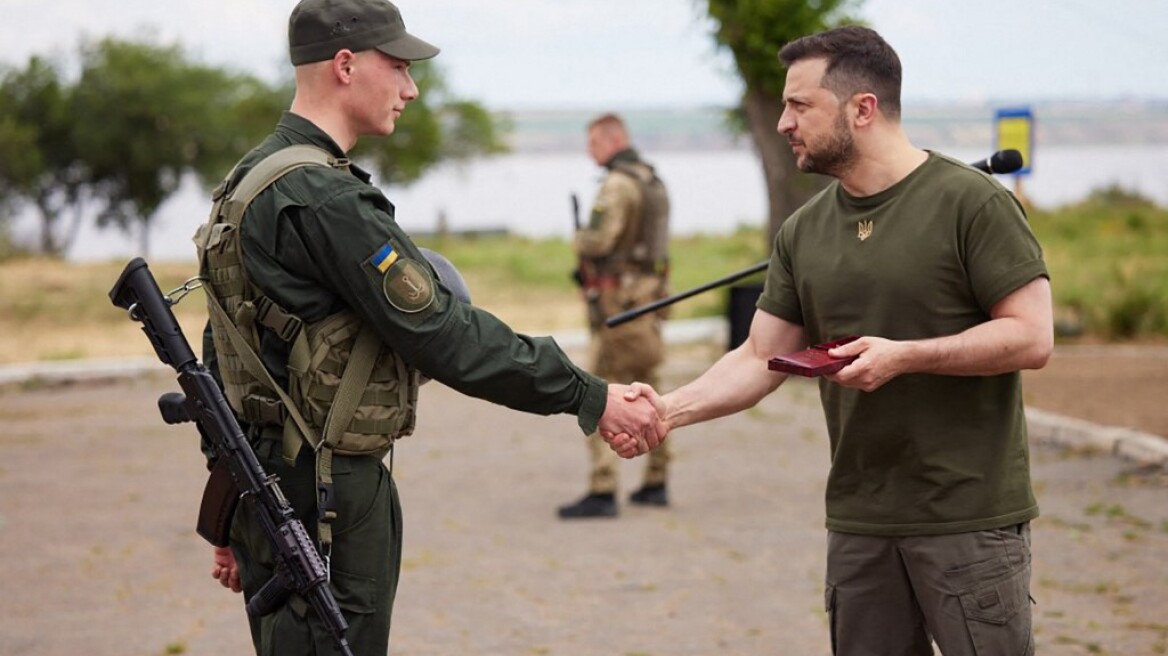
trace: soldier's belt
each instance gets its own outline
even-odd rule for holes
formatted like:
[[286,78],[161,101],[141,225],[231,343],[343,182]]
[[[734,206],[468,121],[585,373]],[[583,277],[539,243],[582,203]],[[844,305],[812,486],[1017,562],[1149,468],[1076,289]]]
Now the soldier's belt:
[[590,289],[619,289],[621,286],[621,276],[611,275],[613,276],[601,276],[588,279],[587,286]]

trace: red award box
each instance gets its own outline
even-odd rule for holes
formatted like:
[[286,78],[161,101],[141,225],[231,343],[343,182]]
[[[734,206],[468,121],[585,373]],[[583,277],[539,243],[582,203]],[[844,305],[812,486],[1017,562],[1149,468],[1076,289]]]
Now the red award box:
[[815,377],[835,373],[856,359],[857,355],[843,358],[836,358],[829,355],[828,350],[855,340],[858,336],[849,336],[813,346],[804,350],[776,357],[769,360],[768,365],[768,370],[809,377]]

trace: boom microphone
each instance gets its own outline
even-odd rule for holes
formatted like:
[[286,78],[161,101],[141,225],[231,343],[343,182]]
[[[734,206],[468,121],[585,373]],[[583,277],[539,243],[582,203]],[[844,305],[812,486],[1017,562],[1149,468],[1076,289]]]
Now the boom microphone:
[[1007,149],[995,152],[989,157],[984,160],[970,163],[970,166],[989,174],[1006,174],[1013,173],[1021,169],[1024,165],[1023,158],[1019,150],[1013,149]]

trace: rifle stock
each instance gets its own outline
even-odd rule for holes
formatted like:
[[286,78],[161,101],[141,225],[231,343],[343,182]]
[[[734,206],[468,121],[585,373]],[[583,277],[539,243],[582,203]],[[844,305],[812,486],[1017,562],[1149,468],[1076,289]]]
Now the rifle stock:
[[[168,424],[192,419],[216,453],[216,470],[225,467],[238,493],[233,503],[242,497],[250,503],[271,546],[276,562],[276,574],[247,603],[247,612],[256,617],[273,611],[294,591],[307,600],[330,632],[342,654],[353,656],[345,636],[348,625],[328,584],[328,569],[308,534],[279,487],[276,478],[265,473],[215,379],[195,355],[171,309],[172,301],[162,293],[143,258],[134,258],[126,266],[109,294],[112,304],[128,311],[131,320],[142,323],[142,328],[162,362],[174,368],[185,397],[180,406],[174,395],[165,395],[158,404]],[[211,524],[217,528],[207,530],[201,518],[199,534],[217,546],[226,546],[225,528],[230,523],[230,509],[219,508]]]
[[675,303],[711,289],[726,285],[759,272],[766,269],[768,262],[764,261],[738,272],[692,289],[669,296],[639,307],[628,310],[614,315],[605,320],[605,325],[610,328],[617,326],[637,318],[645,314]]

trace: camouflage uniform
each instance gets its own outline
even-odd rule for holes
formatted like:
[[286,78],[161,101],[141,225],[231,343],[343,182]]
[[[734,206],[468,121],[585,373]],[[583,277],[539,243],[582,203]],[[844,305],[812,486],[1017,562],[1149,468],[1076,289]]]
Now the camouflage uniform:
[[[591,372],[613,383],[643,382],[657,387],[657,369],[663,360],[665,350],[661,331],[662,315],[651,313],[613,328],[604,327],[604,318],[664,297],[667,293],[666,263],[663,254],[646,257],[645,232],[642,228],[643,221],[659,219],[660,230],[664,232],[668,216],[668,205],[656,210],[648,209],[645,201],[644,180],[655,177],[653,169],[641,160],[633,149],[625,149],[615,155],[606,165],[608,172],[595,199],[588,228],[578,231],[575,241],[575,250],[582,264],[591,335]],[[589,487],[590,494],[614,494],[618,487],[618,458],[596,432],[588,437],[592,468]],[[668,440],[649,453],[643,481],[644,487],[666,484],[670,449]],[[647,210],[665,213],[659,217],[646,217]]]

